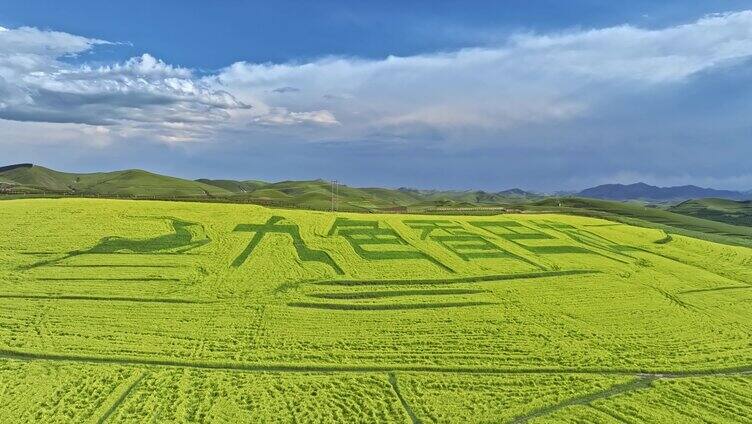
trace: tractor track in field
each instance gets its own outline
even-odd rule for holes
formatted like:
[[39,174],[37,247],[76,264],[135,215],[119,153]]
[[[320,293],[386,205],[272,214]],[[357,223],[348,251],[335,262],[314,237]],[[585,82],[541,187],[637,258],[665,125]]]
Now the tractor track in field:
[[644,388],[651,388],[653,381],[660,378],[655,376],[641,376],[631,381],[615,385],[594,393],[574,397],[566,399],[556,404],[542,407],[520,416],[511,421],[513,424],[523,424],[533,419],[549,415],[570,406],[581,405],[589,405],[595,401],[612,397]]
[[148,277],[140,278],[119,278],[97,277],[84,277],[86,278],[78,277],[41,277],[34,280],[37,281],[103,281],[132,282],[151,282],[155,281],[162,282],[180,282],[181,280],[177,278]]
[[695,289],[683,291],[678,293],[680,295],[700,293],[705,293],[723,291],[735,290],[746,289],[752,289],[752,286],[747,285],[745,286],[727,286],[715,288],[703,289]]
[[146,372],[142,372],[138,377],[125,388],[120,395],[116,400],[104,413],[97,421],[97,424],[102,424],[106,422],[110,417],[125,400],[141,381],[145,378],[147,374]]
[[57,268],[161,268],[186,268],[190,266],[184,265],[163,265],[165,264],[153,265],[129,264],[83,264],[79,265],[63,264],[56,264],[50,266]]
[[69,362],[131,366],[180,368],[245,372],[298,373],[382,373],[397,372],[507,375],[528,374],[532,375],[565,374],[632,376],[641,378],[668,379],[752,375],[752,365],[701,370],[671,371],[649,371],[600,368],[510,368],[416,365],[366,365],[302,364],[275,364],[212,362],[194,362],[164,359],[136,358],[122,358],[101,356],[27,352],[5,348],[0,350],[0,359],[26,361]]
[[138,298],[114,296],[99,296],[77,295],[35,295],[29,294],[25,295],[19,294],[12,294],[0,293],[0,299],[38,300],[60,300],[83,301],[127,302],[136,303],[156,303],[179,304],[207,304],[216,302],[174,298]]
[[422,422],[417,416],[410,405],[407,401],[403,396],[399,388],[396,372],[388,372],[388,381],[399,400],[403,408],[411,420],[412,424],[422,424]]

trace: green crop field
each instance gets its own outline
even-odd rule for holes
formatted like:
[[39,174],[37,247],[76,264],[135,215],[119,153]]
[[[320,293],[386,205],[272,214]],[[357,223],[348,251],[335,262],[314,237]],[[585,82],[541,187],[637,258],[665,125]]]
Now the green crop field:
[[383,215],[270,209],[252,205],[85,199],[31,199],[0,201],[0,422],[416,422],[752,422],[752,249],[590,217],[537,213],[478,216]]

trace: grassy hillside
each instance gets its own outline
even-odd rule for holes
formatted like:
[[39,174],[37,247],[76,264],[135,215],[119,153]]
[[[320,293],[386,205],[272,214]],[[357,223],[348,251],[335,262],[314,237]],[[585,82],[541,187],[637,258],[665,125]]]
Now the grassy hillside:
[[[330,209],[332,200],[332,187],[330,182],[321,180],[307,181],[286,181],[274,183],[264,183],[253,181],[212,180],[197,180],[233,191],[235,199],[239,201],[250,200],[267,201],[284,206],[289,206],[322,210]],[[410,205],[419,201],[418,197],[401,191],[381,188],[355,188],[339,184],[336,195],[338,209],[349,211],[366,211]]]
[[245,193],[253,191],[263,187],[268,183],[262,181],[254,180],[239,181],[233,180],[223,180],[201,179],[195,181],[197,181],[201,183],[210,185],[224,189],[232,193]]
[[41,166],[32,165],[17,167],[4,171],[0,170],[0,181],[15,192],[32,193],[66,193],[87,195],[156,197],[189,196],[222,196],[231,195],[229,191],[215,186],[193,181],[172,177],[160,175],[140,170],[130,170],[111,172],[78,174],[55,171]]
[[[496,193],[481,191],[454,191],[422,190],[403,188],[398,189],[376,188],[357,188],[339,184],[337,192],[339,210],[362,211],[407,207],[418,210],[430,209],[435,207],[470,206],[493,204],[525,202],[542,198],[541,196],[514,189]],[[332,191],[331,182],[322,180],[306,181],[286,181],[274,183],[266,183],[226,180],[197,180],[226,189],[242,196],[238,198],[284,201],[296,206],[317,209],[328,209],[331,205]]]
[[721,199],[710,198],[708,199],[700,199],[687,201],[669,208],[670,211],[681,214],[736,225],[747,226],[752,227],[752,201],[736,201]]
[[436,204],[449,203],[471,204],[475,205],[513,203],[526,202],[543,198],[543,196],[527,192],[517,189],[506,190],[496,193],[479,190],[453,191],[426,190],[400,189],[399,190],[414,197],[419,198],[424,202],[436,202]]
[[717,242],[752,246],[752,227],[734,225],[685,215],[657,208],[651,208],[639,203],[630,203],[582,198],[550,198],[525,206],[526,210],[539,212],[544,211],[551,211],[607,218],[608,219],[646,227],[663,229],[670,232],[701,238]]
[[92,199],[28,199],[3,201],[0,216],[0,290],[0,421],[7,422],[608,422],[619,417],[638,422],[745,422],[752,399],[752,250],[590,217],[555,214],[509,214],[498,216],[449,216],[337,213],[274,209],[250,205]]

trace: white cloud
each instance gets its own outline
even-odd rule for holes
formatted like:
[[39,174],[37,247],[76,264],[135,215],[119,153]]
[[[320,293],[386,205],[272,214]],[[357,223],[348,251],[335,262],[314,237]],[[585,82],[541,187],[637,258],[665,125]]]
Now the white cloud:
[[[648,88],[655,85],[682,83],[694,75],[752,55],[752,11],[705,16],[693,23],[655,30],[626,26],[551,34],[526,34],[514,36],[498,48],[473,48],[450,52],[403,57],[390,56],[382,60],[331,57],[308,63],[271,64],[235,63],[208,79],[261,110],[326,111],[341,124],[331,130],[333,137],[350,137],[375,132],[401,132],[397,127],[420,126],[440,131],[462,128],[496,132],[521,126],[560,122],[587,115],[595,105],[607,102],[610,96],[636,88]],[[287,123],[293,116],[280,117],[272,114],[257,118],[257,122]],[[284,96],[273,95],[281,87],[297,87]]]
[[[120,131],[144,131],[153,137],[167,139],[187,139],[206,134],[210,128],[228,120],[231,111],[248,107],[229,93],[209,86],[187,69],[169,65],[147,54],[119,63],[104,66],[74,65],[60,59],[81,54],[107,42],[59,32],[43,31],[31,27],[0,31],[0,118],[17,121],[83,124],[93,126],[115,126]],[[188,124],[177,130],[173,129],[176,123]]]
[[306,112],[291,112],[284,108],[278,107],[270,108],[268,112],[254,118],[252,122],[269,125],[286,125],[309,124],[316,124],[325,126],[338,125],[339,123],[334,115],[330,112],[326,110],[322,110]]
[[118,63],[96,66],[85,64],[75,65],[63,58],[80,55],[108,42],[65,33],[26,28],[0,30],[0,118],[7,120],[79,124],[112,129],[108,137],[139,137],[175,141],[211,138],[221,129],[241,133],[251,127],[254,135],[267,131],[315,139],[412,138],[431,137],[457,143],[472,143],[472,134],[481,133],[486,140],[499,140],[509,131],[564,122],[587,116],[623,92],[685,82],[697,74],[752,57],[752,11],[706,16],[694,22],[661,29],[645,29],[632,26],[542,34],[518,34],[499,46],[375,60],[331,56],[307,63],[235,63],[209,76],[197,77],[192,70],[168,64],[147,54]]

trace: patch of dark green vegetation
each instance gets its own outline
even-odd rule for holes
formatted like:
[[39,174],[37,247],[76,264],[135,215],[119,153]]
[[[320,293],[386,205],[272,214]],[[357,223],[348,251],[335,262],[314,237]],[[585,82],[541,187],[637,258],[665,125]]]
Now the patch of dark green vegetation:
[[298,225],[281,223],[285,218],[278,216],[273,216],[264,224],[240,224],[235,227],[234,232],[253,232],[254,236],[243,251],[240,253],[232,263],[232,267],[239,267],[244,263],[258,245],[268,233],[273,233],[286,234],[292,238],[294,246],[298,256],[301,261],[318,262],[331,267],[338,275],[343,275],[344,271],[340,268],[327,252],[320,250],[311,249],[306,246],[300,234]]
[[324,299],[341,300],[351,300],[372,299],[396,297],[419,296],[454,295],[461,295],[485,293],[489,292],[488,290],[468,289],[416,289],[414,290],[391,290],[379,291],[357,292],[316,293],[308,295],[311,297]]
[[331,280],[315,282],[316,285],[353,286],[386,285],[440,285],[485,282],[546,278],[550,277],[580,275],[597,274],[601,271],[593,270],[560,270],[558,271],[545,271],[524,273],[504,274],[475,276],[467,277],[436,279],[406,279],[362,280]]
[[326,303],[302,302],[291,302],[286,305],[293,307],[316,309],[354,311],[373,311],[396,310],[436,309],[445,308],[454,308],[467,307],[496,305],[496,303],[490,302],[457,302],[435,303],[407,303],[385,304],[348,304]]
[[665,232],[664,231],[665,236],[662,238],[654,241],[655,244],[665,244],[669,243],[674,240],[673,239],[671,235],[669,233]]

